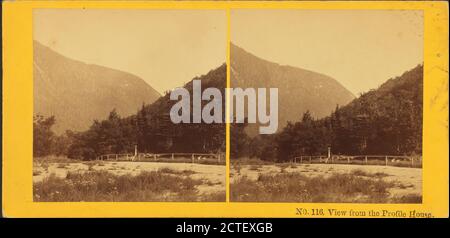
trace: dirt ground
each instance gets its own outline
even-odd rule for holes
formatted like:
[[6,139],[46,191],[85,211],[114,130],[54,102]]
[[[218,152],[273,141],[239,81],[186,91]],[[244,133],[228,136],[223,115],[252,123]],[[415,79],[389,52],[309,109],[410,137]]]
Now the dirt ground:
[[204,183],[196,186],[200,194],[206,194],[218,192],[225,192],[225,179],[226,167],[222,165],[210,165],[186,163],[171,163],[149,162],[105,162],[101,162],[73,163],[50,163],[45,165],[38,163],[34,164],[33,175],[33,183],[41,181],[50,174],[54,174],[58,177],[65,178],[68,172],[85,172],[90,170],[107,171],[116,175],[124,175],[128,174],[133,175],[137,175],[144,171],[156,171],[165,168],[181,172],[184,170],[188,170],[196,172],[188,175],[190,178],[203,181]]
[[418,168],[394,167],[390,166],[362,165],[324,164],[295,164],[294,166],[286,165],[246,165],[232,166],[230,173],[231,177],[230,182],[232,183],[244,175],[249,179],[256,180],[260,174],[269,175],[279,173],[283,170],[286,172],[298,172],[306,176],[321,176],[326,177],[336,173],[341,174],[350,173],[354,173],[355,170],[362,171],[368,174],[382,174],[381,178],[386,181],[394,182],[398,185],[388,191],[393,196],[411,194],[422,194],[422,169]]

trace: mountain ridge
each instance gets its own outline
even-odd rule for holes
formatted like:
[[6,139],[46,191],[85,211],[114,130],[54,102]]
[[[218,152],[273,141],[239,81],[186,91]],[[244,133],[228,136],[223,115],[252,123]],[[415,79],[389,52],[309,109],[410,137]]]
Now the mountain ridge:
[[[273,87],[279,88],[279,129],[285,126],[288,121],[298,121],[303,113],[309,110],[314,117],[321,118],[327,116],[338,105],[345,105],[353,100],[355,96],[337,81],[331,77],[320,73],[288,65],[283,65],[265,60],[246,51],[235,44],[231,44],[231,86],[246,88],[251,87],[255,88],[260,87],[268,88]],[[249,125],[246,130],[251,137],[256,134],[254,125]]]
[[36,41],[33,42],[34,58],[33,62],[34,68],[33,76],[34,78],[34,115],[39,114],[45,116],[49,116],[53,115],[56,117],[55,132],[59,134],[67,130],[79,131],[88,129],[94,120],[98,120],[106,118],[112,109],[116,109],[118,113],[126,116],[136,112],[142,103],[152,103],[161,95],[142,79],[130,73],[95,64],[90,64],[67,57]]
[[294,156],[303,155],[327,154],[328,146],[333,154],[356,155],[410,155],[417,156],[422,154],[423,93],[423,65],[419,65],[396,77],[389,79],[377,88],[363,94],[348,104],[336,110],[328,116],[319,120],[314,120],[306,114],[301,122],[294,123],[287,127],[278,135],[278,146],[279,150],[278,159],[286,161]]

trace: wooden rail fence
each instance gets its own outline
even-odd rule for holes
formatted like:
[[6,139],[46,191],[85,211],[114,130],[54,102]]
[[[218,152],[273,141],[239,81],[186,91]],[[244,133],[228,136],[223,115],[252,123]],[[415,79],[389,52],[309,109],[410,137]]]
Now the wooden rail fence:
[[329,157],[325,156],[299,156],[293,157],[291,162],[296,163],[305,163],[303,162],[311,163],[315,163],[340,164],[351,164],[356,161],[361,163],[367,165],[374,161],[378,162],[378,165],[381,161],[385,166],[394,165],[403,162],[407,162],[409,167],[414,167],[422,164],[422,157],[405,156],[389,155],[359,155],[355,156],[343,155],[334,155]]
[[96,160],[102,160],[125,161],[148,161],[148,159],[156,161],[161,158],[165,158],[171,160],[175,160],[176,157],[189,158],[191,159],[191,163],[199,162],[210,159],[216,160],[218,164],[225,161],[222,157],[222,154],[218,153],[217,154],[211,153],[138,153],[137,155],[130,153],[125,153],[123,154],[106,154],[97,156]]

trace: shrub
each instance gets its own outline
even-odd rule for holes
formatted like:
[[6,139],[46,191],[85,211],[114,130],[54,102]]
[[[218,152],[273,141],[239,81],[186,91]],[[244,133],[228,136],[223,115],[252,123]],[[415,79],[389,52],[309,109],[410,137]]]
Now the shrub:
[[158,171],[162,173],[171,174],[180,175],[184,175],[188,176],[196,173],[195,171],[189,170],[181,170],[183,171],[177,170],[172,169],[170,168],[164,167],[158,170]]
[[202,180],[195,180],[188,177],[173,176],[159,171],[143,172],[137,176],[127,175],[118,176],[105,171],[84,172],[86,173],[69,172],[65,179],[59,178],[52,174],[40,182],[35,183],[33,187],[35,197],[35,201],[62,201],[66,202],[75,201],[196,201],[202,199],[198,196],[197,185],[202,184]]
[[231,200],[238,202],[301,202],[311,202],[315,203],[322,202],[329,202],[350,203],[354,202],[363,203],[390,203],[395,202],[410,201],[414,202],[419,200],[417,196],[401,198],[391,198],[388,190],[396,185],[392,182],[388,182],[376,177],[369,178],[358,175],[361,172],[355,172],[348,174],[334,174],[328,177],[307,177],[299,173],[285,173],[287,172],[274,175],[260,175],[256,181],[252,181],[246,177],[242,177],[231,184]]

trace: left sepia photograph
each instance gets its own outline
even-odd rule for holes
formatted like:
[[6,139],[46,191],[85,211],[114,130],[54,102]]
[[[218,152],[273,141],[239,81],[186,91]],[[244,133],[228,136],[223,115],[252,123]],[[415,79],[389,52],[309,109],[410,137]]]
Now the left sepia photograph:
[[[196,100],[196,91],[214,87],[223,93],[226,86],[227,19],[225,10],[133,10],[33,9],[33,70],[34,98],[33,121],[33,202],[226,202],[226,192],[225,123],[188,123],[173,120],[172,110],[176,104],[183,103],[183,112],[192,110],[195,121],[195,103],[186,104],[178,99],[180,95],[172,92],[183,90],[189,96],[186,100]],[[223,111],[224,103],[216,103]]]

